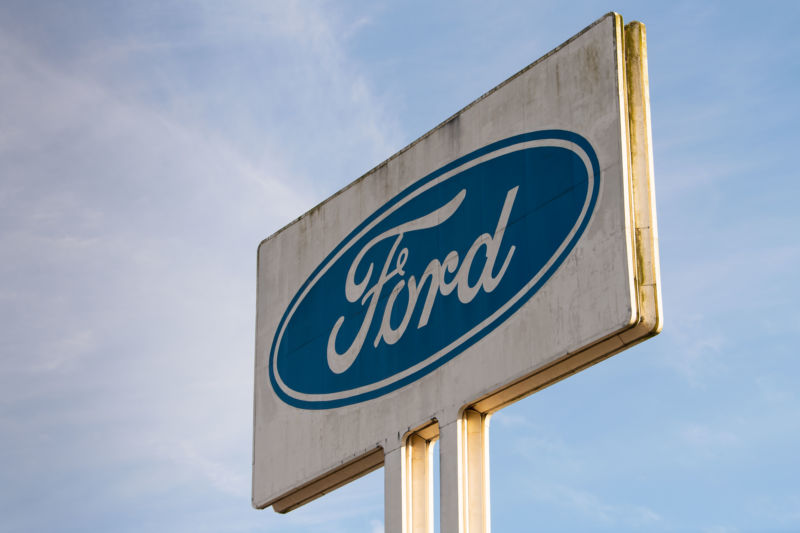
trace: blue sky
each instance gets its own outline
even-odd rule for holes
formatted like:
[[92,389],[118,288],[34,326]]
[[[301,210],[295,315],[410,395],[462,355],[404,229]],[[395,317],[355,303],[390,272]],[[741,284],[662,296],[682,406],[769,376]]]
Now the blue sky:
[[0,10],[0,531],[382,532],[383,480],[381,470],[286,516],[249,508],[256,245],[264,238],[610,10],[647,25],[665,323],[662,335],[502,411],[492,420],[492,518],[495,531],[664,531],[716,533],[800,531],[800,378],[797,264],[800,260],[797,152],[800,4],[711,2],[572,2],[437,3],[421,2],[31,2],[4,0]]

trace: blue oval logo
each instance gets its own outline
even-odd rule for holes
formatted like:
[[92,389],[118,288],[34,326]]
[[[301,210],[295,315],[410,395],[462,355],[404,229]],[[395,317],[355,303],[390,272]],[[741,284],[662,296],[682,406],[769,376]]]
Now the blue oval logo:
[[269,361],[270,382],[277,395],[288,404],[304,409],[325,409],[354,404],[380,396],[415,381],[449,361],[504,322],[546,283],[571,251],[588,224],[596,204],[600,175],[597,157],[589,142],[578,134],[558,129],[521,134],[489,145],[457,159],[409,186],[361,223],[324,260],[298,290],[283,315],[272,343]]

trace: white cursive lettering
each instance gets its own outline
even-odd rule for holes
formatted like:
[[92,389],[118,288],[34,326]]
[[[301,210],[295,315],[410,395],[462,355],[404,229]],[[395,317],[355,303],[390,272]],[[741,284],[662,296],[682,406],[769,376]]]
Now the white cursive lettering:
[[[429,283],[417,328],[427,325],[437,294],[446,296],[456,290],[459,301],[464,304],[471,302],[481,289],[488,293],[495,289],[504,275],[516,247],[511,246],[498,272],[493,273],[501,243],[518,188],[514,187],[508,191],[493,236],[485,233],[477,238],[467,252],[459,266],[459,254],[454,250],[448,253],[443,261],[433,258],[418,279],[412,275],[405,279],[405,267],[409,254],[408,247],[397,251],[405,233],[432,228],[441,224],[454,214],[465,198],[466,191],[462,190],[444,206],[424,216],[383,232],[368,242],[357,255],[348,271],[345,282],[345,294],[349,302],[354,303],[360,300],[362,306],[367,306],[358,332],[352,344],[341,354],[336,349],[336,339],[346,317],[341,315],[332,328],[327,345],[327,362],[332,372],[339,374],[345,372],[354,362],[361,350],[373,321],[383,287],[395,276],[400,277],[387,297],[378,333],[373,342],[374,347],[378,347],[381,341],[391,345],[399,341],[407,329],[424,285]],[[377,243],[390,238],[394,240],[380,273],[372,287],[368,288],[373,272],[373,262],[368,265],[366,273],[360,281],[356,281],[357,270],[366,253]],[[395,328],[391,324],[392,311],[398,297],[405,287],[408,294],[408,302],[399,325]],[[481,247],[485,248],[486,260],[480,275],[472,286],[468,283],[472,264]],[[448,280],[444,278],[446,274],[454,275]]]

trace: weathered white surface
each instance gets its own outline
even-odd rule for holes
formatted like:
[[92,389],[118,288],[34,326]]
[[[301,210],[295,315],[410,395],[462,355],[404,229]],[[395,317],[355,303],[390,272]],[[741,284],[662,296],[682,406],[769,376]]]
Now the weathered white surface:
[[[439,420],[443,444],[465,407],[555,361],[631,326],[638,317],[628,178],[627,120],[621,64],[620,21],[610,14],[555,51],[494,90],[398,154],[259,245],[255,385],[253,505],[261,509],[300,486],[379,446],[393,459],[403,434],[433,418]],[[490,143],[521,133],[547,129],[571,130],[588,139],[598,156],[602,176],[597,206],[588,227],[569,256],[546,284],[515,314],[486,337],[432,373],[396,391],[362,403],[328,410],[304,410],[287,405],[274,394],[268,376],[269,349],[279,321],[294,293],[326,256],[362,221],[407,186],[445,164]]]

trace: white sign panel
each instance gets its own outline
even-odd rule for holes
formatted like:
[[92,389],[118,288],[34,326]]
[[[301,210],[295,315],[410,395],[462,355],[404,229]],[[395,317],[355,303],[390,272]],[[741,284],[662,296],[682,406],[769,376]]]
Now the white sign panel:
[[509,79],[376,168],[261,243],[258,256],[253,505],[287,511],[383,464],[384,456],[401,447],[407,434],[436,420],[440,426],[460,417],[465,408],[487,414],[658,332],[660,319],[646,80],[636,78],[642,47],[625,50],[626,31],[618,15],[609,14],[551,53]]

